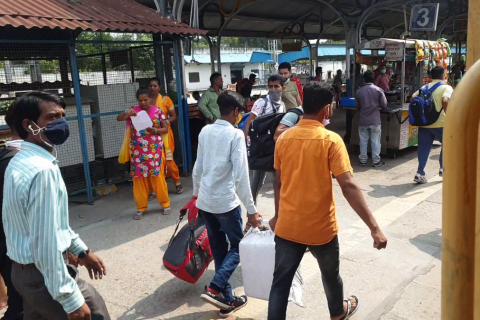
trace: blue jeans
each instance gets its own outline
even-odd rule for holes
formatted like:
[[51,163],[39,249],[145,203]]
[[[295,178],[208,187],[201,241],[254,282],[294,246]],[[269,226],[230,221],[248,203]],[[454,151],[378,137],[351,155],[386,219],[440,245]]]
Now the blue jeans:
[[308,247],[318,263],[322,276],[323,287],[327,298],[328,306],[331,317],[337,317],[344,313],[343,298],[343,282],[339,272],[339,244],[337,236],[328,243],[323,245],[305,245],[287,240],[275,235],[275,266],[273,280],[269,298],[268,315],[268,320],[285,320],[290,290],[295,273],[298,268],[307,248]]
[[373,126],[359,126],[360,148],[360,154],[359,159],[361,163],[366,163],[368,159],[367,149],[368,151],[368,143],[369,139],[371,140],[372,158],[374,164],[379,163],[381,160],[380,154],[381,148],[381,125],[377,125]]
[[[213,290],[221,292],[228,302],[232,302],[234,298],[232,288],[228,281],[240,262],[239,251],[239,244],[243,237],[243,227],[241,206],[238,207],[226,213],[217,214],[201,211],[205,222],[215,265],[215,275],[209,286]],[[227,236],[230,242],[230,251],[227,240]]]
[[[418,161],[419,163],[417,173],[422,175],[426,175],[424,170],[426,166],[427,162],[434,140],[436,139],[443,144],[443,128],[424,128],[420,127],[418,131]],[[440,164],[440,168],[443,168],[443,145],[442,150],[440,154],[440,158],[439,160]]]

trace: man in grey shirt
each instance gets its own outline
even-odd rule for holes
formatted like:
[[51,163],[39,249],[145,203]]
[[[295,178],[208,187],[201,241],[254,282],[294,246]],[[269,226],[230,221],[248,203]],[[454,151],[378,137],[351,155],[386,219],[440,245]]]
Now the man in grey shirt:
[[356,92],[355,106],[359,111],[359,127],[360,147],[359,166],[365,166],[368,159],[367,151],[369,138],[371,141],[373,167],[380,167],[386,164],[381,159],[380,155],[381,147],[381,121],[380,110],[387,108],[387,101],[383,90],[373,84],[375,76],[372,71],[366,71],[364,74],[365,85]]

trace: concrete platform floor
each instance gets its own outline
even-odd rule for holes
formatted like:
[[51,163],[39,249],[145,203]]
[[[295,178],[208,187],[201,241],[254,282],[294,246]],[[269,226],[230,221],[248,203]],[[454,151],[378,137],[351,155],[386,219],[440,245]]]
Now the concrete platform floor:
[[[352,155],[351,160],[355,170],[355,179],[361,188],[368,204],[376,216],[389,240],[387,249],[379,252],[373,249],[369,232],[345,200],[336,182],[334,182],[340,231],[339,237],[341,245],[341,273],[345,286],[345,295],[355,294],[360,298],[361,307],[353,319],[373,320],[378,319],[440,319],[440,268],[442,181],[438,176],[438,162],[440,147],[435,145],[427,167],[427,176],[430,180],[427,185],[417,186],[412,182],[417,165],[415,148],[402,151],[395,160],[386,159],[387,165],[380,169],[356,167],[356,155]],[[191,197],[191,179],[184,177],[185,192],[181,195],[174,194],[174,186],[169,181],[173,211],[171,216],[160,215],[160,206],[153,201],[142,221],[134,221],[135,205],[133,200],[131,187],[127,184],[118,185],[118,193],[96,201],[94,205],[71,204],[70,213],[71,226],[81,237],[107,264],[108,276],[100,281],[94,281],[95,286],[105,299],[113,319],[131,320],[136,319],[162,319],[183,320],[218,319],[217,311],[200,300],[199,296],[214,274],[213,263],[196,285],[188,284],[175,278],[162,265],[162,257],[175,226],[179,210]],[[305,308],[290,303],[288,310],[288,319],[329,319],[327,306],[318,267],[311,255],[307,253],[301,266],[306,284],[303,300]],[[249,305],[229,319],[267,319],[267,302],[250,298]],[[259,198],[259,211],[268,218],[274,214],[272,183],[268,180]],[[243,293],[241,270],[241,265],[231,279],[236,293]],[[86,271],[82,270],[82,277],[87,278]]]

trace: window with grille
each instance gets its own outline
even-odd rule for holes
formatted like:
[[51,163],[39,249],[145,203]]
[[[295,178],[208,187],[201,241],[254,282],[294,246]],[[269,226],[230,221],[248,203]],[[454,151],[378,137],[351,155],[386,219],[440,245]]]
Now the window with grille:
[[200,73],[198,72],[193,72],[189,73],[189,82],[192,83],[199,83],[200,81]]

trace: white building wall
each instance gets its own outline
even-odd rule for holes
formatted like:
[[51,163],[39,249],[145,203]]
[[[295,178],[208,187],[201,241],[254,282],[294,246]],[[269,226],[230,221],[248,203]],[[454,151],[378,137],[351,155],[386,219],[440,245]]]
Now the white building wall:
[[[210,87],[211,65],[209,64],[185,64],[185,73],[186,85],[188,92],[199,91],[204,91]],[[224,87],[226,87],[232,83],[231,78],[231,74],[230,63],[222,64],[222,75],[224,82]],[[262,74],[263,64],[259,63],[245,63],[245,67],[243,70],[243,76],[248,77],[252,72],[252,70],[259,70]],[[200,82],[191,82],[188,74],[198,72],[200,77]]]
[[[263,68],[263,64],[261,63],[247,63],[249,64],[245,64],[244,73],[244,77],[247,78],[248,78],[251,73],[254,72],[251,70],[259,70],[260,73],[262,73]],[[257,74],[257,76],[261,76],[261,74]]]
[[336,74],[337,70],[342,70],[343,73],[347,72],[346,71],[346,61],[320,61],[319,63],[319,67],[322,67],[323,72],[322,79],[325,80],[328,78],[328,71],[332,71],[332,78],[334,78]]
[[[211,65],[209,64],[185,64],[185,77],[187,90],[190,92],[198,90],[202,91],[207,89],[210,87]],[[230,64],[222,64],[222,75],[224,82],[224,86],[231,84],[230,71]],[[190,82],[190,73],[199,73],[200,78],[198,82]]]

